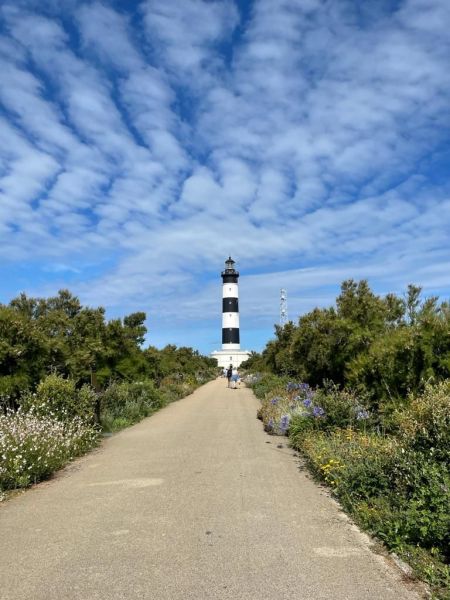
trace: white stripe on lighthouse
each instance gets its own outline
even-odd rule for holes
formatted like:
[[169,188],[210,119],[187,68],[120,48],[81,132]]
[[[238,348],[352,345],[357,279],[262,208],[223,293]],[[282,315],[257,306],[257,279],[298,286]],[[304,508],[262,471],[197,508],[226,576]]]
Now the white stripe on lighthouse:
[[234,283],[227,283],[223,284],[223,298],[238,298],[238,285]]
[[[222,344],[222,350],[228,350],[226,351],[233,350],[240,350],[240,344]],[[233,362],[232,359],[231,362]]]
[[239,313],[235,312],[230,313],[226,313],[224,312],[222,316],[222,327],[223,329],[230,328],[239,328]]

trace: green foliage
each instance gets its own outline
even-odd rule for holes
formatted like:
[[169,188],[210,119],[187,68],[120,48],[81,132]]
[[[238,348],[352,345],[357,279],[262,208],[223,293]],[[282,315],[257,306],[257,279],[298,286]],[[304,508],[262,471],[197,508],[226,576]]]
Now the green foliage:
[[167,345],[161,351],[151,346],[144,351],[145,358],[148,368],[150,376],[160,383],[166,378],[179,381],[189,378],[197,382],[205,382],[215,377],[217,369],[217,360],[203,356],[191,348],[185,347],[178,348],[174,345]]
[[240,370],[245,372],[258,373],[264,372],[269,370],[269,368],[263,355],[254,351],[252,351],[248,359],[240,365]]
[[281,378],[275,375],[268,373],[261,375],[260,375],[247,384],[253,391],[257,397],[261,400],[265,398],[269,394],[276,397],[277,392],[283,392],[285,387],[288,382],[288,377]]
[[324,387],[316,390],[313,401],[316,406],[320,406],[325,412],[321,420],[321,429],[344,428],[350,427],[367,429],[372,422],[374,416],[370,413],[367,395],[362,392],[356,392],[350,388],[340,389],[337,385],[332,382],[324,381]]
[[101,307],[97,308],[83,307],[78,299],[67,290],[60,290],[57,296],[48,298],[30,298],[22,294],[7,305],[0,305],[0,406],[17,408],[20,396],[27,390],[33,391],[41,380],[49,373],[56,373],[75,382],[77,389],[84,384],[92,384],[97,390],[106,388],[111,381],[125,380],[129,382],[152,379],[158,384],[166,377],[182,379],[193,377],[196,382],[204,382],[215,376],[217,364],[215,360],[201,355],[191,348],[169,345],[161,350],[151,347],[145,350],[141,349],[146,332],[144,312],[136,312],[119,319],[105,320],[105,310]]
[[420,396],[411,398],[407,406],[396,414],[396,422],[399,429],[398,436],[404,446],[415,452],[420,452],[434,461],[438,461],[450,464],[450,379],[435,385],[428,384]]
[[268,343],[262,354],[268,369],[274,373],[287,376],[296,374],[296,368],[290,350],[295,329],[295,325],[290,321],[283,326],[275,325],[275,330],[276,340]]
[[114,382],[101,394],[101,422],[104,429],[109,431],[113,431],[137,422],[163,406],[165,403],[160,390],[157,389],[153,381],[149,380],[131,383],[125,382]]
[[315,309],[301,317],[297,326],[289,322],[285,327],[275,326],[275,339],[270,341],[262,353],[258,368],[259,372],[268,369],[276,375],[288,375],[307,382],[313,386],[321,386],[326,379],[338,384],[360,390],[369,396],[374,410],[385,403],[387,412],[391,411],[399,401],[406,398],[410,392],[420,392],[428,381],[437,381],[450,377],[450,308],[446,301],[439,305],[437,298],[432,297],[422,301],[420,288],[410,285],[405,299],[389,294],[383,298],[374,294],[365,280],[357,282],[350,280],[343,282],[335,307]]
[[192,393],[198,385],[198,384],[191,379],[190,381],[173,381],[165,379],[161,384],[160,390],[165,403],[169,403],[175,401]]
[[190,380],[174,380],[167,378],[158,386],[151,380],[146,380],[139,382],[113,382],[101,395],[101,426],[106,431],[115,431],[135,423],[170,403],[179,399],[193,392],[199,384],[193,376]]
[[13,399],[17,398],[22,390],[26,389],[39,379],[49,358],[48,346],[43,334],[36,325],[24,314],[11,307],[0,305],[0,400],[4,406],[14,406]]
[[60,290],[57,296],[46,299],[40,298],[28,298],[24,293],[12,300],[8,306],[0,305],[0,396],[9,396],[16,400],[25,389],[33,389],[48,372],[55,372],[75,380],[77,385],[91,382],[92,372],[99,371],[98,381],[99,385],[107,384],[109,378],[118,376],[127,379],[136,378],[146,372],[147,365],[140,346],[146,331],[144,324],[145,313],[134,313],[123,318],[105,322],[103,308],[82,307],[78,299],[67,290]]
[[413,545],[418,545],[427,549],[438,548],[450,561],[450,475],[447,464],[436,461],[420,452],[416,452],[410,449],[398,453],[390,474],[390,478],[392,482],[392,490],[389,495],[389,501],[393,512],[396,516],[397,526],[403,542]]
[[24,411],[31,411],[36,415],[40,417],[45,417],[49,416],[62,421],[67,421],[77,417],[87,421],[93,421],[96,396],[94,391],[89,386],[84,385],[77,391],[74,380],[66,379],[61,376],[54,373],[49,375],[42,380],[37,387],[35,393],[25,392],[21,399],[21,406]]
[[[330,382],[325,382],[325,387],[313,389],[306,383],[295,383],[268,373],[255,379],[251,379],[249,385],[254,391],[257,397],[261,399],[261,407],[257,416],[262,419],[266,430],[275,433],[286,433],[287,429],[291,431],[327,430],[339,427],[352,427],[356,429],[365,429],[373,423],[373,415],[367,410],[368,404],[367,398],[361,393],[357,393],[348,389],[340,390],[338,386]],[[288,421],[290,427],[285,427]]]
[[298,433],[293,426],[290,433],[290,438],[294,447],[302,451],[306,456],[313,471],[331,485],[344,502],[346,508],[351,508],[352,504],[379,494],[384,494],[389,491],[391,484],[389,477],[390,466],[395,459],[397,445],[395,440],[372,433],[367,433],[346,429],[338,429],[333,431],[307,432]]

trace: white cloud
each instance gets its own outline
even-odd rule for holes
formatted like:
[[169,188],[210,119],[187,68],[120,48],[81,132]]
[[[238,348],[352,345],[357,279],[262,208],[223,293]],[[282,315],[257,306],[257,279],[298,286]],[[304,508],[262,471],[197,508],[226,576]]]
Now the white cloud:
[[[221,65],[220,55],[213,51],[225,37],[230,36],[238,21],[238,12],[233,2],[228,0],[208,2],[204,0],[190,0],[186,2],[179,0],[168,0],[163,3],[156,0],[147,0],[142,6],[150,44],[152,44],[154,54],[178,77],[183,79],[195,76],[204,82],[206,73],[213,68]],[[193,88],[199,82],[191,81]]]

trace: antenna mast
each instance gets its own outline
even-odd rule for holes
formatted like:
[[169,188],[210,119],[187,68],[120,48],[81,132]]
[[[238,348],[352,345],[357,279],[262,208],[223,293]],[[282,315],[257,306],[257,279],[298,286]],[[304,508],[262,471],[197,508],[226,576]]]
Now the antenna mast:
[[288,322],[288,318],[287,297],[287,292],[285,289],[281,289],[280,294],[280,325],[283,326]]

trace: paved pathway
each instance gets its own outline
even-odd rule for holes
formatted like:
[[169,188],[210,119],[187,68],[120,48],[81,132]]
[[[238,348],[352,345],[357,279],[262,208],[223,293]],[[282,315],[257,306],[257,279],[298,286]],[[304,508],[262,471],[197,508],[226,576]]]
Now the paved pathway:
[[283,439],[267,436],[256,418],[257,401],[249,389],[229,390],[222,379],[201,387],[192,396],[171,405],[141,423],[106,440],[99,449],[75,462],[52,480],[39,485],[0,506],[0,599],[5,600],[150,600],[210,600],[414,600],[420,597],[403,579],[398,569],[370,550],[368,539],[347,521],[334,502],[299,469],[299,463]]

